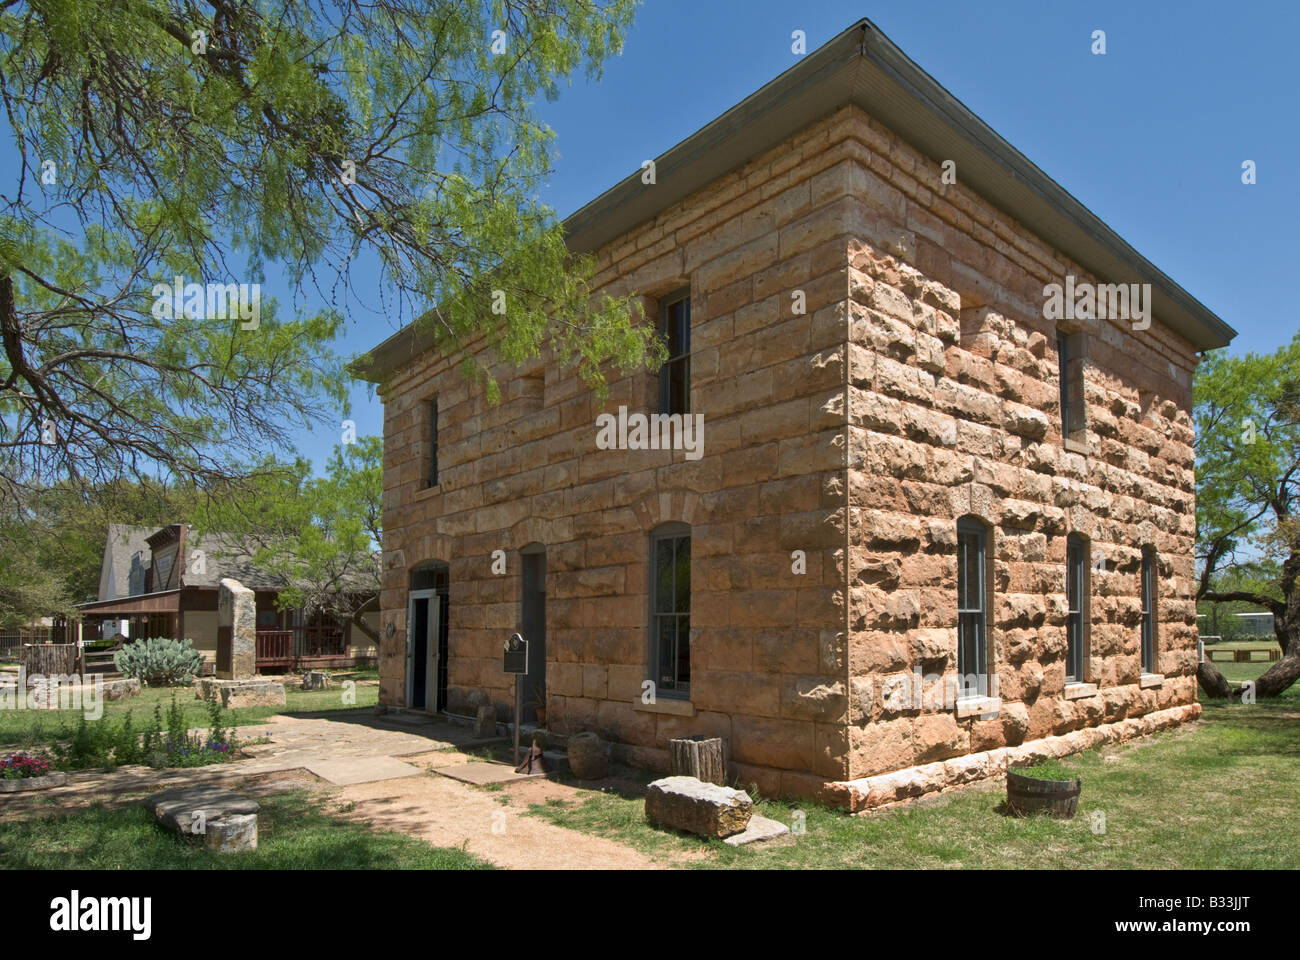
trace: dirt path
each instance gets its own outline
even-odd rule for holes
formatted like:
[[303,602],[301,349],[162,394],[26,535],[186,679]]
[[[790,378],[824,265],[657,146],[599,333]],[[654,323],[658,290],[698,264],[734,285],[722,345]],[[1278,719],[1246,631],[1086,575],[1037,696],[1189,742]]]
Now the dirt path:
[[[427,775],[336,788],[332,794],[346,809],[334,815],[368,823],[374,828],[396,831],[440,847],[461,847],[501,867],[517,869],[664,869],[668,867],[621,843],[556,826],[536,817],[523,815],[527,802],[537,802],[533,796],[525,798],[511,791],[515,801],[505,806],[497,799],[504,794],[482,790],[444,777]],[[349,802],[356,805],[347,811]]]

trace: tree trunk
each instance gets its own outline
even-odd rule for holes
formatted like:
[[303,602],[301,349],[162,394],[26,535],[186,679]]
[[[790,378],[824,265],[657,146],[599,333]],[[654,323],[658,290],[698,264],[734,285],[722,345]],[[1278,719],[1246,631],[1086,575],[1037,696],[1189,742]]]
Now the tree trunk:
[[671,756],[671,775],[693,776],[702,781],[725,786],[725,767],[723,753],[723,741],[719,738],[704,739],[685,738],[669,740]]
[[1277,697],[1300,679],[1300,656],[1288,655],[1277,661],[1255,681],[1256,694],[1260,697]]
[[351,619],[352,624],[374,643],[378,646],[379,640],[379,635],[377,631],[371,629],[363,622],[363,615],[370,610],[378,608],[379,598],[378,595],[362,604],[354,610]]
[[1229,683],[1208,658],[1198,665],[1197,677],[1202,689],[1209,698],[1224,699],[1232,696],[1232,689]]
[[1255,682],[1255,692],[1258,697],[1276,697],[1293,685],[1300,677],[1300,623],[1278,623],[1275,617],[1275,628],[1282,650],[1283,656],[1264,672]]

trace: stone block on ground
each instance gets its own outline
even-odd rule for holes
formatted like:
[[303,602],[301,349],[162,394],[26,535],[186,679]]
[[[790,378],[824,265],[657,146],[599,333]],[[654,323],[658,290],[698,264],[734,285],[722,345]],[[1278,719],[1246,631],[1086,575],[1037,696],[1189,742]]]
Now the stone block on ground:
[[724,838],[743,832],[751,820],[753,809],[752,799],[745,792],[731,788],[701,781],[695,777],[673,776],[651,782],[646,797],[646,816],[654,824],[710,838]]
[[104,682],[103,687],[103,696],[105,700],[112,701],[127,699],[139,696],[141,689],[141,683],[139,679],[117,679]]
[[256,850],[258,838],[258,818],[256,814],[232,814],[207,822],[204,837],[208,848],[220,853],[235,853]]
[[221,852],[235,852],[256,849],[258,802],[213,785],[186,785],[165,790],[147,797],[143,803],[161,825],[186,836],[202,836],[208,846]]
[[745,829],[741,832],[725,838],[723,842],[733,846],[739,846],[772,839],[789,834],[791,829],[786,825],[777,821],[754,814]]
[[301,684],[301,689],[305,691],[310,690],[324,690],[329,689],[331,682],[330,676],[322,672],[316,671],[308,671],[303,674]]
[[282,706],[286,704],[284,683],[264,678],[252,678],[241,680],[227,680],[212,678],[196,678],[193,682],[196,699],[207,700],[215,695],[226,708],[254,706]]
[[481,704],[477,710],[477,714],[474,724],[474,736],[478,738],[489,738],[496,737],[497,731],[495,709],[491,704]]
[[573,775],[582,780],[597,780],[607,776],[609,768],[609,745],[596,734],[591,732],[584,732],[573,735],[569,738],[566,746],[570,769]]

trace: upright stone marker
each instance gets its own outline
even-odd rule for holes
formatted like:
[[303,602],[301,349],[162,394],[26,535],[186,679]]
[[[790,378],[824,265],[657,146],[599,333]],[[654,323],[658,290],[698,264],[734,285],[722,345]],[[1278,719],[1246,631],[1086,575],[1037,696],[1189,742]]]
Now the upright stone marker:
[[[217,676],[222,679],[241,679],[256,676],[256,602],[254,592],[233,578],[225,578],[220,581],[218,595],[218,665],[230,664],[229,670],[219,670]],[[226,644],[226,651],[220,648]]]

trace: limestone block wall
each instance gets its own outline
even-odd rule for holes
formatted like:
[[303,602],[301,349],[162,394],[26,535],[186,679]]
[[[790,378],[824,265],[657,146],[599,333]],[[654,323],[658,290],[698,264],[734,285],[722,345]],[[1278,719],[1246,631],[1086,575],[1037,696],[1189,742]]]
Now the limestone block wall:
[[[704,454],[694,461],[679,451],[599,451],[595,419],[600,412],[655,411],[655,377],[611,373],[609,397],[602,405],[572,372],[542,358],[521,369],[496,368],[503,399],[495,406],[458,371],[459,357],[415,356],[380,388],[385,404],[384,579],[380,655],[381,703],[404,705],[407,589],[412,568],[444,561],[449,575],[449,709],[471,714],[471,696],[483,690],[508,717],[512,684],[501,668],[501,640],[521,625],[520,549],[535,542],[547,546],[548,725],[563,732],[593,729],[618,742],[624,759],[662,768],[667,739],[692,733],[725,736],[737,778],[770,794],[823,794],[823,786],[1005,747],[1194,702],[1193,499],[1190,404],[1194,352],[1155,318],[1149,330],[1085,321],[1087,431],[1066,443],[1060,435],[1054,324],[1042,318],[1043,285],[1089,275],[963,186],[939,184],[939,167],[851,106],[838,111],[598,251],[598,290],[639,293],[652,319],[660,297],[689,285],[692,311],[691,410],[704,416]],[[943,678],[956,672],[956,518],[973,513],[990,525],[994,596],[988,643],[1002,701],[996,718],[958,717],[952,708],[890,709],[880,693],[891,678],[917,670]],[[639,703],[648,668],[649,532],[668,521],[689,523],[692,535],[692,672],[690,700]],[[1090,651],[1084,671],[1096,695],[1065,697],[1065,541],[1071,531],[1085,535],[1107,564],[1092,574]],[[1159,556],[1158,685],[1140,683],[1138,570],[1143,545]],[[427,487],[428,402],[437,399],[439,484]],[[791,572],[794,550],[805,551],[807,573]],[[496,550],[507,555],[504,575],[491,572]]]
[[[854,235],[848,251],[850,303],[848,394],[850,529],[850,768],[854,779],[1007,746],[1195,702],[1194,509],[1191,397],[1195,352],[1155,318],[1146,331],[1120,321],[1083,320],[1072,327],[1085,341],[1086,434],[1061,437],[1056,322],[1043,319],[1044,286],[1074,274],[1080,281],[1129,282],[1137,277],[1094,278],[961,184],[942,184],[940,164],[922,156],[872,119],[849,111],[851,198],[843,201]],[[932,688],[954,683],[957,671],[956,520],[973,514],[989,526],[993,566],[989,653],[1002,704],[996,718],[963,717]],[[1095,695],[1066,698],[1066,537],[1073,532],[1087,538],[1092,552],[1090,632],[1083,679],[1097,687]],[[1140,568],[1142,547],[1155,548],[1158,559],[1157,671],[1164,680],[1140,682]],[[922,696],[890,705],[880,692],[906,673],[914,689],[920,672]]]
[[[842,126],[830,118],[686,200],[599,253],[597,284],[614,295],[635,291],[644,297],[648,318],[657,314],[657,298],[689,285],[692,304],[691,410],[704,416],[704,454],[691,462],[679,451],[598,451],[595,420],[601,411],[655,411],[656,379],[647,373],[613,379],[604,405],[571,372],[543,362],[502,376],[503,402],[493,408],[450,362],[431,354],[415,359],[385,386],[385,574],[382,615],[400,628],[382,647],[381,697],[398,705],[405,697],[405,599],[409,569],[432,559],[449,563],[449,708],[469,713],[469,694],[486,688],[505,716],[511,688],[501,669],[501,643],[520,617],[519,549],[534,541],[547,545],[549,726],[564,730],[594,729],[619,741],[631,760],[662,765],[668,738],[693,733],[725,735],[739,773],[775,792],[789,776],[817,783],[847,776],[845,597],[844,351],[847,314],[847,236],[836,205],[848,189]],[[667,520],[690,523],[692,535],[692,674],[690,702],[640,703],[648,652],[649,533]],[[422,490],[423,404],[436,395],[439,418],[439,486]],[[491,574],[491,553],[507,551],[507,574]],[[805,551],[807,573],[792,573],[794,550]],[[802,290],[802,313],[790,292]]]

